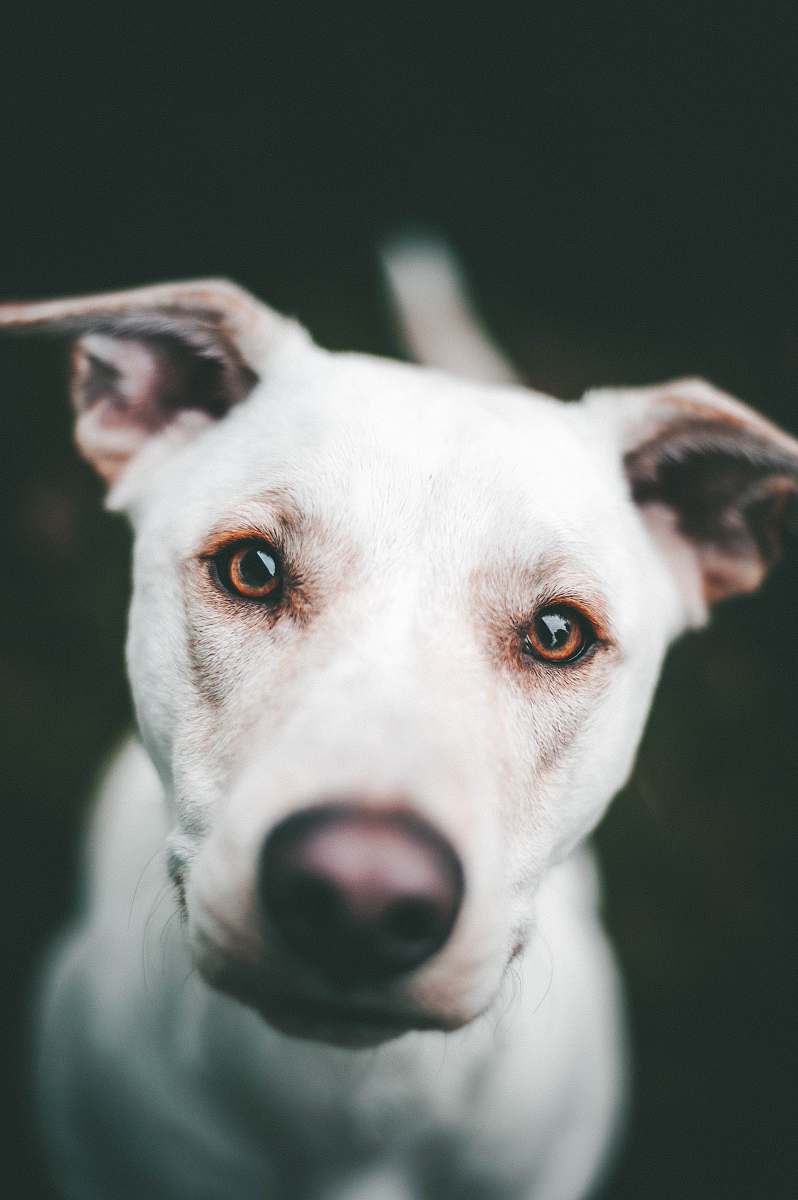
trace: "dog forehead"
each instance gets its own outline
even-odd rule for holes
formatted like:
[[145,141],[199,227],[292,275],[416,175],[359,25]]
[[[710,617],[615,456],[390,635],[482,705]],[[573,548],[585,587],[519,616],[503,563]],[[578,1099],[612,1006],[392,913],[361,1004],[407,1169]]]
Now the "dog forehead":
[[[576,509],[591,505],[591,494],[602,491],[603,474],[594,468],[591,448],[571,405],[518,387],[476,385],[433,370],[357,355],[322,354],[317,350],[306,365],[268,374],[247,402],[223,421],[203,450],[214,462],[211,475],[222,495],[247,494],[256,486],[270,486],[291,477],[295,489],[304,484],[318,493],[342,472],[377,490],[425,492],[432,481],[442,494],[449,487],[463,501],[463,476],[489,487],[499,478],[511,482],[534,499],[556,490],[562,493],[561,506]],[[197,477],[191,466],[185,474]]]
[[473,384],[432,370],[359,355],[313,352],[275,367],[244,403],[187,450],[150,507],[167,540],[187,552],[211,529],[242,517],[255,519],[283,494],[293,509],[336,531],[371,557],[390,542],[423,545],[427,553],[471,567],[487,554],[497,562],[533,563],[543,554],[577,559],[611,579],[623,565],[618,554],[618,521],[631,520],[620,480],[599,456],[579,407],[518,387]]

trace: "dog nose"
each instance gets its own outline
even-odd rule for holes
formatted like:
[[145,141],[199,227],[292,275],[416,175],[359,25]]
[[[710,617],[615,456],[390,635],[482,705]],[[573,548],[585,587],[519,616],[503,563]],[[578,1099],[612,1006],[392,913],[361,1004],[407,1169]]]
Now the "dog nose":
[[260,899],[264,915],[281,938],[305,961],[339,984],[375,982],[410,971],[432,957],[446,942],[456,920],[463,896],[463,871],[457,855],[442,835],[423,819],[399,810],[381,811],[350,805],[324,805],[300,811],[283,820],[267,837],[262,853],[259,878]]

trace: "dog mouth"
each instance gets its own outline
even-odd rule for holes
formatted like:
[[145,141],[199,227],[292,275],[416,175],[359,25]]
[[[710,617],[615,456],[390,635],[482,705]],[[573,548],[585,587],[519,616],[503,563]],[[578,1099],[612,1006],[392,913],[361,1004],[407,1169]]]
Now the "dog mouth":
[[293,1037],[347,1047],[371,1047],[415,1031],[452,1031],[463,1022],[443,1015],[392,1003],[380,1003],[365,999],[309,996],[305,990],[282,981],[282,986],[267,983],[260,971],[218,959],[212,964],[206,959],[199,971],[214,989],[230,996],[254,1010],[270,1025],[280,1032]]
[[452,1028],[451,1024],[443,1019],[426,1014],[405,1012],[387,1007],[313,1000],[304,998],[278,996],[261,999],[255,1006],[267,1022],[280,1031],[291,1036],[348,1047],[370,1047],[414,1031],[429,1030],[443,1031]]

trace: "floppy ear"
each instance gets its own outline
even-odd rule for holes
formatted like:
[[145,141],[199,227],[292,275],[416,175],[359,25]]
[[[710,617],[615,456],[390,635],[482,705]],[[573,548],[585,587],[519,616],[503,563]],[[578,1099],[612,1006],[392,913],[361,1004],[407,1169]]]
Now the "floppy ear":
[[169,427],[185,437],[208,422],[219,418],[251,390],[272,345],[293,323],[266,308],[244,290],[225,280],[206,280],[158,285],[121,292],[32,303],[0,304],[0,329],[53,332],[75,337],[72,352],[71,396],[76,415],[75,437],[80,450],[109,484],[113,484],[149,438]]
[[756,589],[781,555],[785,536],[798,531],[798,441],[760,415],[702,380],[684,379],[650,388],[609,390],[588,394],[585,405],[610,424],[620,449],[632,496],[656,531],[682,584],[688,586],[685,573],[698,583],[704,605]]

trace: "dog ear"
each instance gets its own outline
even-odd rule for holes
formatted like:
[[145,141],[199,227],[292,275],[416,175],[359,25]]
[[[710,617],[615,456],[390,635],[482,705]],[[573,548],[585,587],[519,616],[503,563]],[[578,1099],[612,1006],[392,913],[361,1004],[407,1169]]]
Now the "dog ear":
[[683,585],[698,580],[700,594],[696,599],[705,606],[726,597],[755,590],[781,555],[786,533],[798,531],[798,441],[743,404],[701,380],[684,379],[650,388],[600,391],[586,397],[586,406],[608,421],[620,446],[632,496],[657,535]]
[[55,332],[75,338],[72,349],[71,396],[76,415],[75,435],[79,450],[109,484],[113,484],[149,438],[170,427],[177,441],[223,415],[253,389],[270,348],[284,331],[298,327],[265,307],[244,290],[225,280],[205,280],[158,285],[120,292],[50,301],[0,304],[0,329]]

